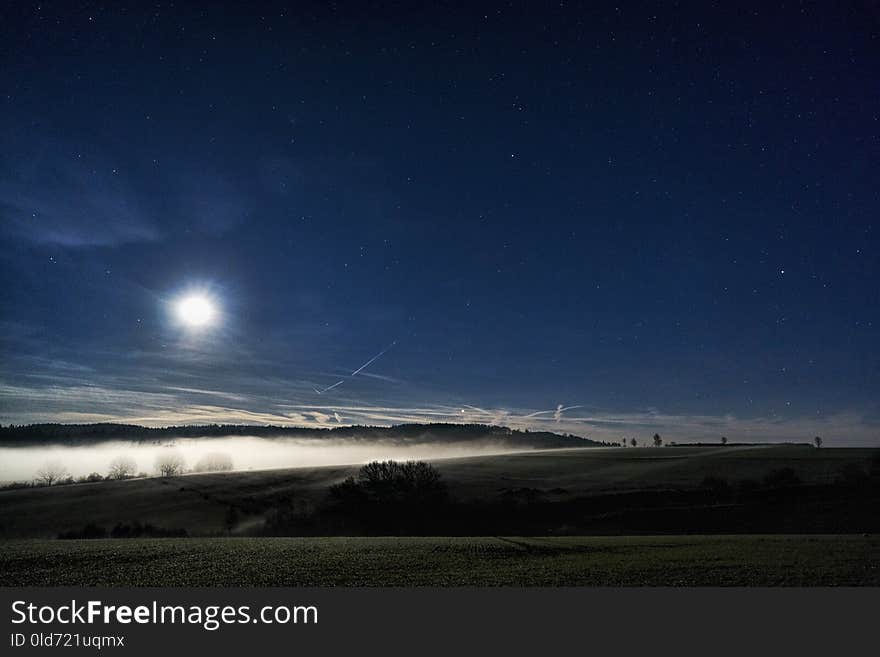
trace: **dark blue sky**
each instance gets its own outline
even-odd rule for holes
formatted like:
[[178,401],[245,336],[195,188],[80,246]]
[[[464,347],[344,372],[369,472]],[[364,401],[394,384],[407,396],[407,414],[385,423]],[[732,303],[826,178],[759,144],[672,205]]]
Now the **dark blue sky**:
[[[841,444],[880,442],[880,300],[877,219],[880,203],[880,13],[865,3],[803,4],[621,3],[598,7],[569,3],[427,5],[205,3],[206,7],[121,3],[4,4],[0,17],[0,306],[0,422],[119,419],[148,423],[229,421],[322,424],[450,418],[567,430],[598,437],[650,435],[657,429],[674,439],[808,439],[817,433]],[[214,326],[193,332],[174,320],[174,302],[192,290],[211,297],[221,314]],[[347,375],[394,342],[391,349],[358,375]]]

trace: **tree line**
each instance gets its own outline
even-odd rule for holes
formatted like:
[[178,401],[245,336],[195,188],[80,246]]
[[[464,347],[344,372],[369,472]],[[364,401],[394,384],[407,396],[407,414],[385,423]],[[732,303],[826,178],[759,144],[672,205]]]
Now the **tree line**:
[[[66,464],[58,460],[47,461],[35,473],[33,485],[44,486],[79,483],[90,483],[108,480],[122,480],[134,478],[143,478],[151,475],[146,472],[138,472],[138,465],[133,457],[126,455],[119,455],[112,460],[108,466],[105,474],[95,472],[76,478],[72,477]],[[209,453],[201,457],[191,469],[187,469],[186,460],[178,450],[168,449],[157,455],[154,461],[154,473],[164,478],[190,472],[197,473],[230,471],[235,468],[230,454],[216,452]]]

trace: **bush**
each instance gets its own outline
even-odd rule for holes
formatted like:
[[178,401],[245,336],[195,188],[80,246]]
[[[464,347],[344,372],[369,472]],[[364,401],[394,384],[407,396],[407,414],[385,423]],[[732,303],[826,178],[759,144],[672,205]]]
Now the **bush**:
[[392,461],[375,461],[362,467],[354,477],[350,477],[330,488],[331,510],[365,525],[369,531],[385,531],[394,533],[421,532],[444,522],[443,514],[447,500],[447,490],[438,470],[425,462],[410,461],[403,463]]
[[33,488],[42,484],[36,484],[32,482],[18,482],[14,481],[0,486],[0,490],[14,490],[26,488]]
[[331,496],[338,498],[352,496],[371,502],[383,504],[430,504],[446,500],[446,487],[438,470],[429,464],[421,461],[410,461],[402,463],[390,460],[381,462],[375,461],[363,466],[355,477],[350,477],[341,483],[330,488]]

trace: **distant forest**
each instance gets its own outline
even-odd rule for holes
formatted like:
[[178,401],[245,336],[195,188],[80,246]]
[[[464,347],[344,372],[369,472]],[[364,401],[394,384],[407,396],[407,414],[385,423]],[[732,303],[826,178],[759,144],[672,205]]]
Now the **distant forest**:
[[56,444],[91,444],[120,440],[140,442],[158,442],[180,438],[215,438],[233,436],[254,436],[270,438],[330,439],[360,442],[392,442],[406,444],[433,443],[487,442],[513,447],[549,448],[619,446],[573,435],[541,431],[522,431],[493,425],[436,423],[422,424],[402,424],[389,427],[367,426],[346,426],[322,428],[289,427],[270,425],[214,425],[173,426],[157,428],[114,423],[76,424],[44,424],[0,426],[0,445],[13,446]]

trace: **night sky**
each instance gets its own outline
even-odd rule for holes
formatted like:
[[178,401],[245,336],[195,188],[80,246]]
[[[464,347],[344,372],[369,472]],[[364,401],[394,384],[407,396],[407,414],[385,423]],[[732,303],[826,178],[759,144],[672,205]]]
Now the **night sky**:
[[[607,438],[662,436],[674,440],[807,440],[821,434],[827,445],[880,443],[880,234],[880,12],[873,3],[676,3],[544,4],[201,3],[21,3],[12,2],[0,11],[0,423],[126,421],[148,424],[227,422],[320,425],[436,420],[492,422]],[[213,304],[214,320],[195,328],[180,321],[178,303],[194,295]]]

